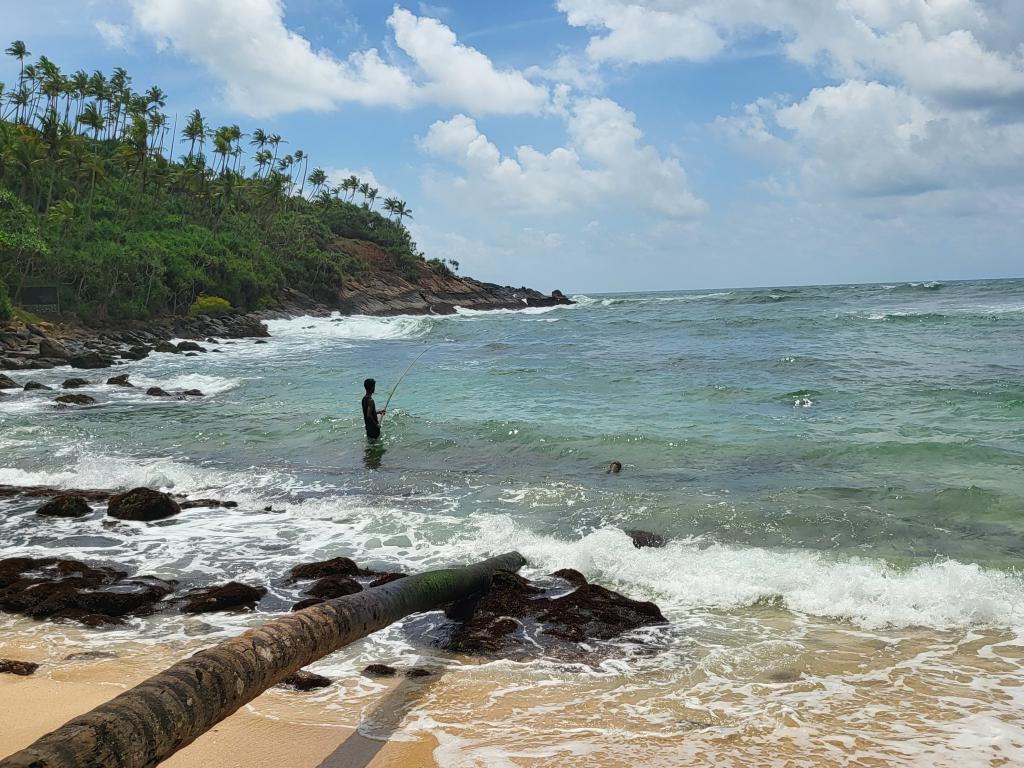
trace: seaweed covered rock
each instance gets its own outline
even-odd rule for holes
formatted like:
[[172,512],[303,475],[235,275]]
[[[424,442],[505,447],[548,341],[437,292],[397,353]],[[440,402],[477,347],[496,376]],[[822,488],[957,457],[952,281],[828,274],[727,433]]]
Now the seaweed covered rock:
[[75,389],[87,386],[91,383],[86,380],[79,378],[68,378],[61,385],[63,389]]
[[23,389],[26,391],[43,391],[52,390],[52,388],[39,382],[33,381],[29,381],[24,385]]
[[117,494],[110,497],[108,508],[108,515],[117,519],[139,521],[153,521],[167,518],[180,513],[181,509],[175,500],[168,494],[146,488],[139,487],[122,494]]
[[95,404],[96,400],[90,396],[78,393],[59,396],[53,401],[61,405],[77,405],[82,406]]
[[612,639],[640,627],[667,623],[660,610],[654,603],[636,601],[587,581],[577,571],[567,570],[552,574],[575,587],[572,592],[548,597],[547,590],[537,587],[518,575],[503,573],[496,574],[490,590],[473,606],[454,606],[446,613],[460,622],[451,637],[449,647],[456,651],[516,658],[530,655],[540,651],[562,657],[584,657],[580,644]]
[[305,593],[312,597],[324,599],[332,599],[361,592],[363,587],[352,578],[345,576],[329,576],[318,580]]
[[154,386],[147,389],[146,393],[148,396],[159,397],[169,397],[172,395],[159,387]]
[[79,495],[71,494],[63,494],[54,497],[37,509],[37,514],[44,516],[68,518],[82,517],[91,513],[92,509],[85,498]]
[[296,581],[320,579],[329,576],[364,576],[373,575],[372,572],[360,569],[354,561],[346,557],[337,557],[332,559],[297,565],[290,570],[290,579]]
[[0,560],[0,610],[38,618],[75,620],[91,626],[98,626],[122,623],[124,616],[149,614],[159,602],[174,589],[174,583],[150,577],[129,577],[127,572],[107,566],[91,566],[78,561],[55,558],[37,558],[20,557]]
[[129,381],[129,374],[122,374],[120,375],[108,378],[106,384],[110,386],[116,386],[130,388],[134,386]]
[[202,613],[226,610],[254,608],[267,592],[266,587],[254,587],[236,582],[230,582],[223,585],[193,590],[183,597],[184,603],[180,610],[185,613]]
[[327,677],[314,673],[303,670],[299,670],[286,678],[277,685],[284,687],[289,687],[301,691],[308,691],[323,688],[330,686],[332,681]]
[[29,662],[0,658],[0,674],[11,674],[19,676],[30,676],[38,669],[39,664],[33,662]]

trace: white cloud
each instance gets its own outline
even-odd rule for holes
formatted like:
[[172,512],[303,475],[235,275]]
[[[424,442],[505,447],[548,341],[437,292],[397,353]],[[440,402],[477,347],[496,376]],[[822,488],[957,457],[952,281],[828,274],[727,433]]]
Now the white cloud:
[[459,43],[452,30],[434,19],[424,19],[396,6],[388,21],[400,49],[410,57],[408,66],[384,60],[376,48],[353,52],[343,60],[324,50],[314,50],[309,41],[285,25],[283,0],[222,0],[212,3],[202,0],[130,0],[138,28],[157,43],[201,64],[223,83],[231,106],[252,115],[260,116],[304,109],[327,110],[346,102],[406,107],[422,103],[438,103],[476,114],[540,113],[549,100],[547,88],[533,84],[516,70],[498,70],[485,54]]
[[97,20],[93,25],[108,47],[118,49],[126,49],[128,46],[128,41],[130,32],[128,27],[124,25],[112,23],[105,20]]
[[478,114],[512,114],[540,112],[550,99],[547,89],[532,83],[516,70],[496,70],[488,57],[475,49],[461,44],[449,28],[435,19],[418,17],[406,10],[396,7],[388,20],[398,46],[413,59],[426,77],[420,97],[432,102],[463,109]]
[[613,206],[621,208],[652,208],[673,219],[689,219],[702,213],[706,206],[688,190],[686,172],[675,158],[664,158],[652,147],[640,143],[642,135],[635,123],[635,116],[611,100],[594,98],[577,101],[567,119],[569,144],[546,153],[527,145],[516,147],[514,157],[506,156],[479,130],[474,120],[462,114],[433,124],[420,143],[424,151],[459,165],[464,175],[446,179],[449,190],[468,203],[522,213],[551,214]]

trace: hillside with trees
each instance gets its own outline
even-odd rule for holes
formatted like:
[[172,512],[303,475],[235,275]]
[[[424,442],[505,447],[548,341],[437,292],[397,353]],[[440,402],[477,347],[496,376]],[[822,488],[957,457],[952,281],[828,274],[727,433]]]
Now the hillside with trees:
[[420,274],[449,273],[442,262],[425,263],[403,222],[413,213],[400,198],[379,199],[379,191],[354,176],[333,183],[305,152],[259,127],[246,133],[238,125],[212,126],[197,109],[181,117],[165,114],[166,95],[157,85],[137,91],[127,71],[66,73],[45,55],[33,60],[23,41],[15,41],[5,51],[19,62],[17,81],[0,85],[0,320],[10,316],[23,288],[35,285],[59,285],[62,308],[85,320],[134,319],[189,312],[200,298],[220,297],[238,309],[275,308],[283,291],[294,290],[315,298],[332,296],[348,278],[360,276],[367,266],[343,244],[353,241],[374,243],[388,255],[398,273],[414,282]]

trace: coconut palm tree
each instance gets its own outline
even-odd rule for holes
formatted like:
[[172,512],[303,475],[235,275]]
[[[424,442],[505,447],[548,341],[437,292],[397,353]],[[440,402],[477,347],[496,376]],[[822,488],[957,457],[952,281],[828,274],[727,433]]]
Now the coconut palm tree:
[[369,209],[372,210],[376,199],[379,193],[378,188],[374,187],[370,187],[366,194],[367,200],[369,204]]
[[200,142],[200,152],[202,149],[206,134],[206,124],[199,110],[195,108],[190,115],[182,132],[183,140],[190,140],[190,148],[187,159],[191,160],[193,156],[196,142]]
[[407,208],[406,202],[401,200],[396,200],[393,209],[393,211],[400,224],[405,217],[412,219],[413,217],[411,209]]
[[[19,92],[24,85],[25,73],[25,67],[24,60],[32,54],[27,50],[26,44],[20,40],[14,40],[5,51],[6,54],[18,59],[20,67],[18,86]],[[19,116],[16,112],[15,119],[15,123],[19,122]]]
[[311,194],[309,198],[310,201],[317,197],[321,188],[325,183],[327,179],[326,173],[322,168],[316,167],[308,176],[308,180],[312,186]]

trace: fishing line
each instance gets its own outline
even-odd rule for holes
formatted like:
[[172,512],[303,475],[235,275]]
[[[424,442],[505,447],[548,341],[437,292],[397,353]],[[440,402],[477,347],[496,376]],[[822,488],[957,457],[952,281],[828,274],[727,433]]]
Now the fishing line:
[[385,413],[381,417],[381,422],[385,418],[387,409],[390,402],[398,387],[413,367],[426,353],[438,345],[434,344],[427,347],[418,354],[410,363],[398,379],[392,389],[382,409]]

